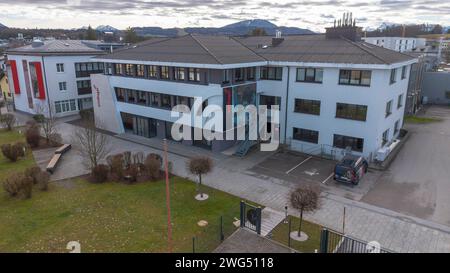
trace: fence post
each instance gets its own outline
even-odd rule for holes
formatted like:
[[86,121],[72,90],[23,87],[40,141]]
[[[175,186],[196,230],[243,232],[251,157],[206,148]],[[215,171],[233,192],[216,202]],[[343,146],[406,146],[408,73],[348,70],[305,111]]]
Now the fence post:
[[192,240],[193,253],[195,253],[195,237],[193,237]]
[[243,228],[244,228],[245,224],[245,202],[243,201],[241,201],[240,206],[240,227]]
[[329,234],[327,229],[323,229],[321,232],[320,245],[320,253],[327,253],[328,251],[328,236]]
[[220,216],[220,239],[222,243],[224,240],[223,225],[223,216]]
[[261,210],[262,212],[261,207],[258,207],[256,210],[257,216],[256,231],[258,235],[261,235],[261,220],[262,222],[261,215],[262,215]]

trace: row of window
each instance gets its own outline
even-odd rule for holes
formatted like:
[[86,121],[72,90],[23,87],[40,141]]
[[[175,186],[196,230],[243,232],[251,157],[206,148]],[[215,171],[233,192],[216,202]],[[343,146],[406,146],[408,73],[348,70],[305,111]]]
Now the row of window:
[[116,87],[115,90],[117,101],[123,102],[143,105],[158,108],[171,109],[177,105],[185,105],[189,107],[192,107],[194,100],[194,98],[182,96],[171,95],[160,93],[121,88]]
[[103,73],[104,69],[104,63],[100,62],[83,62],[81,63],[75,63],[75,71],[76,77],[88,77],[92,74],[99,73]]
[[[367,116],[367,106],[363,105],[350,104],[342,103],[336,103],[336,118],[350,119],[352,120],[365,121]],[[317,100],[295,99],[294,112],[306,114],[316,115],[320,115],[321,102]]]
[[[394,68],[396,69],[391,69],[390,79],[390,83],[391,85],[395,83],[396,83],[397,79],[397,72],[398,68]],[[402,69],[401,74],[401,80],[403,80],[407,78],[407,66],[404,66],[400,69]]]
[[55,106],[55,112],[58,113],[62,113],[75,111],[77,110],[76,106],[76,102],[75,98],[70,100],[56,101],[54,102]]
[[[392,114],[393,100],[391,100],[386,103],[386,109],[385,116],[386,118]],[[403,105],[403,98],[404,98],[403,94],[401,94],[398,96],[397,105],[397,109],[400,109]]]
[[[364,139],[336,134],[333,134],[333,146],[337,148],[345,149],[348,147],[350,147],[352,151],[363,152],[364,143]],[[293,127],[293,139],[314,144],[318,144],[319,138],[319,133],[318,131],[301,128],[297,128]]]
[[200,69],[194,68],[175,67],[171,70],[169,66],[141,65],[143,64],[121,64],[115,63],[111,68],[111,73],[114,75],[122,75],[131,77],[135,77],[157,79],[170,79],[172,74],[172,79],[177,81],[181,81],[200,82]]

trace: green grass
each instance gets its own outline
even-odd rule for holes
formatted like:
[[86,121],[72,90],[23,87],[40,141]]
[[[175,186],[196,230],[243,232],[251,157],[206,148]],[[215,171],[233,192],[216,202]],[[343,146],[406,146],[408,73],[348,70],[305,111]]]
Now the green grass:
[[423,124],[437,122],[438,122],[442,120],[438,118],[426,117],[410,116],[406,116],[404,120],[407,123]]
[[[79,179],[63,185],[52,184],[48,192],[40,192],[34,191],[32,199],[26,200],[11,199],[0,191],[0,206],[2,210],[0,217],[0,251],[17,252],[66,252],[66,244],[70,241],[79,241],[83,252],[167,252],[167,221],[164,181],[140,183],[133,185],[126,185],[118,183],[94,184]],[[194,183],[181,178],[173,178],[171,188],[171,202],[173,229],[173,252],[192,252],[192,238],[196,237],[197,251],[210,252],[219,245],[219,227],[220,215],[224,216],[224,227],[228,236],[235,230],[232,222],[234,217],[239,217],[239,198],[227,194],[210,188],[203,187],[210,197],[207,201],[199,202],[194,199],[196,188]],[[196,224],[201,220],[209,221],[208,227],[202,228]]]
[[[3,155],[0,151],[0,180],[5,177],[12,173],[18,172],[23,170],[31,166],[36,165],[33,158],[32,153],[29,149],[26,155],[24,158],[20,158],[17,162],[11,162],[3,156]],[[12,144],[18,142],[25,142],[24,135],[20,133],[16,130],[11,131],[1,130],[0,128],[0,146],[4,144]]]
[[[317,249],[319,252],[320,246],[320,235],[322,227],[316,224],[303,220],[302,227],[302,231],[306,233],[309,237],[307,241],[302,242],[296,241],[291,239],[291,248],[299,251],[303,253],[314,253]],[[282,222],[272,231],[272,239],[284,245],[288,246],[289,230],[289,225]],[[291,216],[288,217],[291,221],[291,231],[297,231],[299,224],[299,218]]]

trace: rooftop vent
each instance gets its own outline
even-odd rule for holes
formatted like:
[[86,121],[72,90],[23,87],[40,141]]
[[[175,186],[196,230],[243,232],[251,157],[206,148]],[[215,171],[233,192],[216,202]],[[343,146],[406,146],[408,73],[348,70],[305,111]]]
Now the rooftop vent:
[[362,28],[356,26],[356,19],[354,19],[352,13],[344,13],[342,19],[336,20],[334,22],[334,26],[326,29],[326,39],[333,39],[344,38],[356,42],[360,42],[362,35]]
[[275,47],[281,44],[284,40],[285,39],[281,37],[281,31],[277,30],[275,34],[275,38],[272,38],[272,46]]
[[33,39],[32,46],[34,48],[39,47],[44,45],[44,42],[39,39],[35,39],[34,41]]

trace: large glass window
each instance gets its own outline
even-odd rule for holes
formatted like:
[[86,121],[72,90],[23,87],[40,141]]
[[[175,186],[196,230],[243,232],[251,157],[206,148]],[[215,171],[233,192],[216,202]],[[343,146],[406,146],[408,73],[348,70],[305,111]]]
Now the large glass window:
[[149,79],[150,78],[156,78],[157,76],[158,67],[153,65],[149,65],[151,66],[147,66],[147,71]]
[[260,79],[265,80],[282,80],[282,67],[261,67],[260,75]]
[[237,81],[243,81],[244,79],[244,69],[242,68],[238,68],[234,69],[234,80]]
[[125,100],[125,90],[122,88],[115,88],[117,101],[119,101],[124,102]]
[[63,113],[67,112],[76,111],[76,103],[75,99],[70,99],[72,100],[55,101],[55,112],[58,113]]
[[89,80],[79,80],[81,81],[77,81],[77,87],[78,95],[83,95],[92,93],[91,92],[91,81]]
[[295,79],[299,82],[301,82],[322,83],[323,79],[323,69],[315,68],[298,68],[297,71],[297,79]]
[[255,78],[255,73],[256,69],[255,67],[251,67],[246,69],[247,73],[247,80],[254,80]]
[[293,128],[293,139],[306,142],[318,144],[319,134],[319,132],[317,131],[300,128]]
[[188,80],[190,81],[199,82],[200,80],[200,72],[198,68],[190,68],[188,69],[189,71],[189,76]]
[[[83,63],[75,63],[75,69],[76,77],[88,77],[92,74],[99,73],[103,73],[104,71],[104,63],[96,62],[85,62]],[[121,68],[117,68],[116,73],[117,74],[120,72],[122,75]],[[115,66],[119,65],[120,64],[115,64]]]
[[334,137],[333,142],[333,146],[339,148],[343,149],[347,149],[349,146],[352,151],[360,152],[363,152],[364,140],[363,138],[359,138],[341,135],[335,134]]
[[337,103],[336,116],[336,118],[351,119],[351,120],[366,121],[367,111],[367,106],[363,105],[349,104],[341,103]]
[[272,109],[270,108],[274,105],[278,105],[278,106],[281,111],[280,103],[281,105],[281,97],[275,96],[260,95],[259,105],[266,105],[267,107],[267,109]]
[[137,102],[138,104],[147,105],[148,97],[148,92],[142,91],[137,91]]
[[167,66],[162,66],[161,69],[161,79],[169,79],[169,67]]
[[136,66],[136,73],[138,77],[145,77],[145,66],[140,64]]
[[340,70],[339,80],[339,84],[344,85],[369,86],[370,86],[371,82],[371,71],[365,70]]
[[315,115],[320,115],[320,110],[321,102],[317,100],[316,100],[315,100],[295,99],[295,106],[294,111],[298,113],[301,113]]
[[125,67],[125,75],[130,76],[134,76],[132,77],[136,76],[135,69],[135,65],[133,64],[126,64]]
[[180,81],[184,81],[185,79],[185,70],[184,68],[176,67],[174,69],[174,79]]
[[166,94],[161,94],[161,107],[170,109],[171,107],[171,96]]

